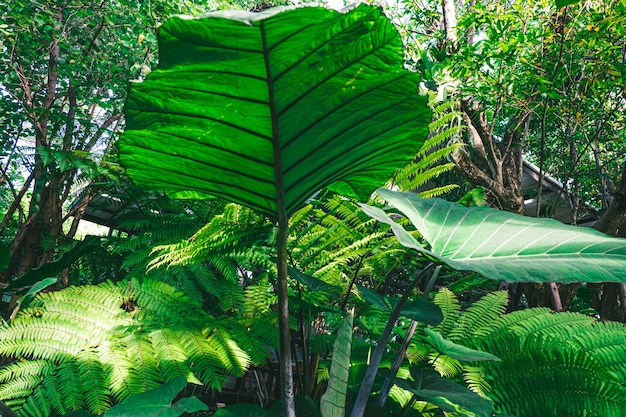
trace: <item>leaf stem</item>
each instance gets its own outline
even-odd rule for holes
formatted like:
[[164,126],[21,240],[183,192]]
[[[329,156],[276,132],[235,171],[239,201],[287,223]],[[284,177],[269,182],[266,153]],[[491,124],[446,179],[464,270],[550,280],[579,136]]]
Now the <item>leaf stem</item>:
[[[404,359],[405,354],[409,344],[417,328],[418,322],[413,320],[410,325],[395,358],[390,371],[390,377],[386,378],[382,386],[376,403],[381,407],[384,407],[387,398],[392,385],[391,377],[395,377]],[[435,270],[432,276],[429,280],[423,294],[423,299],[427,299],[428,295],[432,290],[441,270],[441,265],[438,265]]]
[[393,310],[379,339],[375,350],[372,356],[356,399],[354,407],[350,417],[362,417],[366,408],[368,399],[372,389],[375,378],[392,330],[409,296],[423,278],[436,264],[431,262],[425,267],[407,288],[405,292]]
[[278,282],[277,280],[278,291],[279,335],[280,339],[279,346],[280,351],[279,362],[281,383],[282,415],[285,417],[295,417],[295,409],[293,383],[292,356],[291,351],[291,339],[289,323],[288,291],[287,284],[287,247],[288,227],[286,223],[279,222],[278,227],[277,245],[278,253],[277,267],[278,269]]

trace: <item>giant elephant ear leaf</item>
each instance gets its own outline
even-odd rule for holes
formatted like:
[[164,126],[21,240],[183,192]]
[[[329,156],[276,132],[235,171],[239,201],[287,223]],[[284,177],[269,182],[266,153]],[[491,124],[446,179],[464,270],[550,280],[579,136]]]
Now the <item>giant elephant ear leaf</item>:
[[250,207],[274,220],[288,217],[319,189],[332,184],[337,191],[364,199],[397,169],[412,158],[426,136],[430,113],[425,99],[417,94],[419,82],[417,75],[403,68],[403,48],[400,36],[379,8],[362,5],[346,14],[322,8],[279,8],[256,14],[242,11],[215,12],[197,18],[173,17],[159,28],[159,66],[142,82],[132,83],[125,107],[126,129],[119,142],[121,162],[133,180],[142,185],[171,192],[188,191],[221,197]]
[[[380,189],[377,193],[394,207],[407,216],[430,245],[430,250],[424,251],[456,269],[475,271],[489,278],[514,282],[558,282],[567,283],[584,281],[589,282],[626,281],[626,239],[613,238],[592,229],[566,225],[555,220],[532,218],[486,207],[466,207],[437,198],[423,199],[415,195]],[[405,230],[394,227],[394,233],[401,236],[400,243],[405,242],[407,246],[420,250],[419,243],[408,238]],[[366,213],[388,224],[393,221],[380,210],[365,206]]]

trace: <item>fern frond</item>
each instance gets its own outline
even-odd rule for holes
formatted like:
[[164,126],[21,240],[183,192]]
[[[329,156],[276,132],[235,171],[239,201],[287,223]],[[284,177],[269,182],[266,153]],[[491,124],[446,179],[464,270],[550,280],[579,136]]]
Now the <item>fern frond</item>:
[[227,330],[219,325],[215,325],[210,336],[206,339],[212,348],[213,354],[220,365],[224,369],[230,374],[236,376],[242,376],[251,363],[250,356],[236,343],[235,343]]
[[457,375],[462,371],[462,367],[461,363],[457,360],[446,355],[443,355],[437,352],[431,352],[429,356],[429,362],[433,367],[441,376],[449,378],[453,377]]
[[212,351],[212,345],[203,336],[196,334],[182,334],[180,339],[184,349],[187,354],[190,367],[194,373],[208,389],[218,389],[222,387],[226,380],[226,375],[220,368],[220,362],[215,357]]
[[465,382],[469,389],[484,397],[488,398],[488,393],[493,389],[487,380],[489,376],[486,371],[482,368],[478,366],[465,365],[463,368],[463,378]]
[[102,414],[111,407],[111,393],[106,383],[106,373],[105,366],[99,359],[97,352],[93,350],[88,350],[80,353],[76,358],[82,391],[90,393],[84,399],[87,408],[90,412],[98,415]]
[[187,355],[176,332],[170,329],[165,328],[151,331],[149,335],[163,380],[167,381],[179,376],[184,376],[190,382],[201,386],[201,382],[195,376],[187,363]]
[[257,284],[249,286],[245,289],[244,294],[245,299],[242,311],[243,317],[261,317],[265,316],[271,312],[271,306],[277,303],[277,296],[266,278],[259,281]]
[[277,349],[279,348],[279,335],[277,325],[278,319],[276,313],[273,317],[264,317],[264,319],[258,318],[253,318],[245,323],[250,333],[257,339],[262,342],[267,346]]
[[212,218],[210,222],[203,226],[190,238],[180,242],[156,246],[153,252],[156,256],[149,264],[149,269],[172,265],[181,265],[197,263],[218,257],[228,257],[233,253],[241,252],[242,249],[255,249],[254,244],[260,242],[267,241],[272,225],[261,216],[249,209],[236,204],[228,204],[225,208],[223,213]]
[[124,351],[125,357],[134,365],[131,372],[128,373],[127,384],[133,387],[132,392],[144,392],[156,388],[164,382],[161,376],[151,339],[144,334],[141,330],[136,330],[128,333],[115,340],[112,349],[117,352]]
[[537,351],[525,352],[503,359],[496,367],[492,364],[484,365],[492,388],[488,395],[497,402],[494,411],[527,416],[563,416],[580,415],[581,410],[591,410],[599,416],[615,417],[621,416],[626,409],[626,388],[606,377],[606,372],[594,359],[580,351],[565,349],[550,351]]
[[265,342],[233,320],[223,325],[204,311],[200,305],[165,283],[149,280],[134,279],[116,284],[109,282],[94,286],[71,287],[60,291],[41,294],[9,324],[0,328],[0,345],[6,355],[22,358],[0,369],[0,399],[10,404],[23,415],[60,414],[86,408],[92,413],[101,414],[115,402],[156,387],[164,381],[181,375],[191,382],[203,382],[211,388],[221,389],[227,375],[242,375],[252,361],[260,364],[267,356]]
[[498,291],[484,296],[479,300],[470,306],[462,315],[457,327],[450,332],[448,338],[453,341],[465,340],[482,334],[488,333],[498,320],[505,312],[508,301],[508,295],[506,291]]
[[435,331],[439,332],[442,336],[447,337],[452,330],[459,319],[460,315],[460,303],[454,293],[446,288],[442,288],[435,294],[433,302],[438,306],[439,306],[443,314],[443,320],[439,325],[435,327]]
[[624,365],[626,362],[626,350],[624,346],[626,334],[622,323],[612,322],[602,322],[600,323],[594,323],[592,327],[585,332],[579,332],[570,342],[574,343],[593,357],[606,369],[614,375],[616,380],[623,384],[626,382],[626,368]]
[[621,323],[598,323],[590,317],[575,313],[557,313],[545,308],[536,308],[501,314],[507,299],[500,293],[493,293],[479,300],[462,313],[457,326],[449,333],[460,343],[492,353],[502,360],[463,364],[463,377],[469,387],[481,395],[486,395],[494,401],[494,412],[526,416],[551,416],[580,415],[581,410],[591,410],[599,416],[621,416],[626,410],[626,387],[623,383],[626,369],[626,330]]

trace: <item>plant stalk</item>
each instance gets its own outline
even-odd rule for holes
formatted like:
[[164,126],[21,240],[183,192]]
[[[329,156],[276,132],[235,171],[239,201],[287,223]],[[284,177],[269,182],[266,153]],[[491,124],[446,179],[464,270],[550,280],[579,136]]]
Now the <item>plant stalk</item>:
[[279,361],[281,383],[282,417],[295,417],[295,410],[292,361],[291,340],[289,321],[288,291],[287,284],[287,249],[288,223],[279,221],[278,226],[277,244],[278,256],[277,264],[278,274],[278,301],[280,350]]
[[408,287],[392,312],[384,329],[378,341],[357,396],[354,407],[350,417],[362,417],[365,411],[375,378],[392,330],[407,300],[411,293],[416,287],[425,275],[436,264],[430,263],[419,274]]
[[4,416],[5,417],[19,417],[17,413],[16,413],[10,408],[2,401],[0,401],[0,415]]
[[[410,324],[404,339],[396,355],[396,357],[392,365],[390,372],[391,376],[395,376],[397,373],[404,359],[406,351],[411,340],[416,330],[418,322],[413,320]],[[384,407],[387,398],[390,390],[393,385],[390,378],[386,378],[382,386],[376,403],[381,407]],[[423,299],[426,299],[432,290],[441,270],[441,265],[438,265],[435,270],[432,277],[429,280],[423,294]]]

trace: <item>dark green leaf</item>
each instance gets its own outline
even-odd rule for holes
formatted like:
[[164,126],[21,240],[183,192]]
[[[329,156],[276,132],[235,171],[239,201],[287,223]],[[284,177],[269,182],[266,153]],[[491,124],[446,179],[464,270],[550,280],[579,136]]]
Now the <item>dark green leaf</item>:
[[11,257],[11,253],[8,246],[4,243],[0,241],[0,272],[6,270],[9,265]]
[[[440,308],[435,304],[428,300],[420,299],[407,300],[399,315],[427,324],[435,326],[443,320],[443,315]],[[391,313],[399,301],[399,298],[382,296],[375,291],[361,286],[358,286],[363,298],[371,303],[376,307],[386,312]]]
[[361,294],[365,300],[370,302],[376,307],[384,311],[389,313],[393,310],[393,306],[389,300],[389,297],[385,297],[379,294],[375,291],[371,289],[358,285],[358,289],[360,290]]
[[252,208],[274,220],[288,217],[319,189],[333,184],[334,189],[364,199],[396,169],[410,160],[425,138],[430,115],[425,98],[417,96],[419,77],[403,68],[403,46],[399,35],[380,9],[362,5],[346,14],[322,8],[279,8],[260,13],[233,11],[211,13],[200,18],[176,17],[170,19],[159,28],[160,64],[143,83],[132,83],[125,109],[126,130],[119,143],[121,161],[131,178],[141,184],[168,191],[189,190],[219,196]]
[[443,338],[441,334],[426,327],[424,330],[434,348],[440,353],[461,361],[499,361],[500,359],[491,353],[475,350],[465,346],[457,344]]
[[400,387],[415,394],[418,399],[437,405],[443,410],[449,412],[455,412],[459,409],[468,411],[475,414],[479,417],[489,417],[492,409],[492,402],[482,397],[463,386],[443,377],[432,371],[418,368],[411,369],[411,374],[414,380],[410,381],[395,377],[393,379],[394,383]]
[[[604,282],[609,281],[626,282],[626,239],[613,238],[589,228],[569,226],[555,220],[526,217],[486,207],[466,207],[440,199],[422,199],[415,195],[381,189],[377,192],[393,206],[405,214],[431,246],[431,251],[425,251],[458,270],[472,270],[492,279],[514,282]],[[400,235],[399,241],[405,245],[407,232],[395,226],[394,232]],[[385,215],[386,221],[381,215],[374,218],[389,223],[394,222]],[[410,243],[406,246],[419,250],[419,245]]]
[[[408,300],[405,304],[403,309],[401,310],[400,315],[422,323],[434,326],[440,324],[443,320],[443,314],[439,306],[428,300],[418,298],[413,300]],[[392,297],[392,303],[396,304],[398,299]]]
[[37,294],[38,293],[51,285],[55,284],[58,280],[58,278],[46,278],[38,282],[31,287],[26,294],[19,298],[17,302],[19,307],[22,309],[27,307]]
[[212,417],[271,417],[271,414],[266,410],[259,406],[255,404],[235,404],[222,408],[218,409]]
[[348,387],[348,382],[351,352],[353,327],[353,311],[345,317],[343,322],[337,333],[337,337],[333,346],[333,353],[329,379],[327,389],[320,401],[320,410],[323,417],[343,417],[345,413],[346,401],[346,395]]
[[334,286],[323,281],[313,276],[303,273],[297,269],[290,266],[288,266],[288,272],[289,276],[297,281],[303,285],[311,291],[316,291],[325,292],[332,296],[333,294],[335,299],[337,296],[338,287]]
[[207,406],[195,397],[184,398],[180,400],[175,404],[171,404],[180,391],[187,385],[187,381],[184,377],[180,376],[169,381],[157,388],[128,398],[105,413],[103,417],[151,417],[155,416],[164,417],[177,417],[186,412],[190,413],[202,410],[208,410]]
[[10,283],[7,289],[24,288],[32,285],[44,279],[57,276],[64,269],[68,267],[81,257],[92,253],[101,242],[101,238],[97,236],[87,236],[85,239],[79,242],[71,249],[65,253],[55,261],[43,264],[39,268],[33,269],[29,271],[17,280]]

